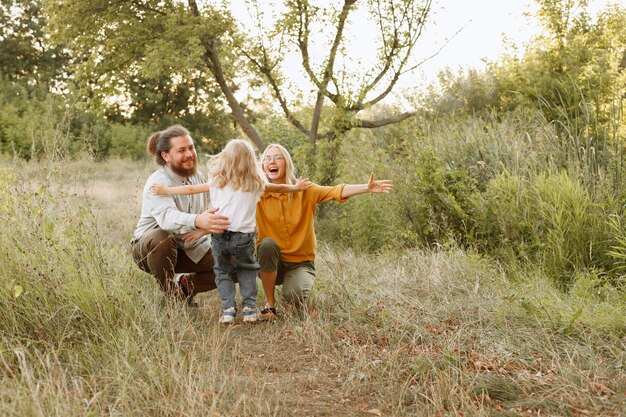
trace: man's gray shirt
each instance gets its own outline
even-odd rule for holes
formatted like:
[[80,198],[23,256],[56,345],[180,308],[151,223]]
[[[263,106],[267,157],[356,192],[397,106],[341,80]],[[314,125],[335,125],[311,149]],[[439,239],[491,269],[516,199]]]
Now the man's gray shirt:
[[203,193],[192,195],[154,195],[151,190],[151,185],[160,184],[172,187],[184,185],[193,185],[202,184],[206,182],[200,173],[187,178],[179,176],[167,167],[163,166],[152,174],[148,179],[143,190],[141,215],[133,236],[133,241],[137,240],[146,232],[158,227],[175,235],[179,248],[183,249],[190,259],[197,264],[210,249],[210,240],[207,235],[192,244],[186,244],[181,239],[184,234],[195,229],[196,216],[210,208],[209,193]]

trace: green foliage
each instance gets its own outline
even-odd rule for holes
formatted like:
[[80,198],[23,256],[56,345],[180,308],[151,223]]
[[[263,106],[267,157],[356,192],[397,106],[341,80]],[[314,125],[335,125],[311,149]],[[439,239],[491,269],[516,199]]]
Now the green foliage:
[[[187,19],[179,13],[173,13],[171,22],[162,19],[149,27],[158,31],[159,25],[171,25],[173,29],[148,48],[146,53],[156,53],[162,48],[169,52],[153,62],[159,68],[145,67],[146,75],[139,71],[123,74],[123,83],[118,79],[114,80],[110,91],[90,70],[88,75],[73,72],[70,66],[70,49],[62,41],[52,46],[49,35],[53,28],[48,22],[48,15],[39,0],[11,0],[0,5],[0,21],[4,22],[0,34],[0,151],[24,158],[40,158],[47,148],[42,138],[55,136],[51,133],[61,126],[64,131],[64,154],[73,155],[84,152],[102,160],[110,155],[129,156],[135,159],[143,157],[146,139],[151,132],[174,123],[184,123],[198,140],[198,146],[201,151],[214,151],[220,148],[224,141],[233,136],[229,118],[221,108],[215,108],[218,96],[202,77],[188,72],[164,75],[163,68],[198,59],[198,38],[187,41],[184,30],[201,23]],[[122,98],[123,104],[118,101],[104,106],[104,117],[114,123],[107,123],[96,106],[86,111],[85,98],[92,104],[97,97],[103,98],[104,91]],[[133,53],[126,40],[115,38],[110,41],[117,46],[115,56],[123,60],[126,52]],[[67,88],[80,84],[83,76],[89,78],[82,97],[70,93]],[[83,2],[76,11],[85,24],[84,7],[88,6]],[[100,60],[99,51],[89,50],[90,59]],[[90,26],[85,36],[97,36]],[[69,7],[69,4],[56,3],[53,7]],[[125,29],[117,32],[122,37],[127,33]],[[72,62],[77,63],[78,56],[74,53]],[[126,92],[121,89],[122,84],[127,86]],[[158,42],[174,44],[164,46]],[[153,37],[154,33],[141,35]]]
[[614,261],[613,266],[613,270],[620,278],[622,282],[626,279],[626,216],[613,215],[608,221],[608,225],[612,233],[611,238],[610,248],[607,252],[607,255]]
[[541,176],[533,181],[532,219],[535,223],[535,238],[542,247],[543,262],[547,273],[565,287],[569,286],[573,272],[584,270],[592,265],[594,259],[598,259],[595,255],[604,251],[597,249],[605,239],[603,227],[604,214],[598,207],[593,205],[586,191],[579,182],[571,179],[565,173],[557,176]]
[[10,154],[24,158],[38,158],[44,150],[43,142],[40,140],[42,132],[62,122],[64,115],[63,102],[57,97],[41,91],[37,94],[30,94],[27,87],[21,84],[5,80],[0,78],[0,153]]
[[533,198],[529,195],[530,189],[529,182],[521,177],[508,174],[504,174],[494,178],[487,186],[484,192],[474,196],[476,235],[476,242],[487,251],[495,254],[498,258],[505,259],[510,256],[523,261],[528,260],[535,252],[535,237],[533,231],[532,216],[530,204]]
[[[394,134],[368,142],[371,138],[359,134],[349,149],[352,164],[343,166],[342,182],[365,183],[372,171],[378,179],[391,179],[395,182],[393,192],[388,195],[357,196],[331,212],[321,211],[322,222],[319,226],[320,235],[346,245],[369,250],[418,245],[446,245],[451,243],[466,244],[472,232],[473,218],[471,200],[473,193],[477,191],[475,179],[464,169],[451,166],[443,160],[430,147],[418,147],[410,157],[408,152],[400,159],[389,153],[392,149],[385,143],[387,139],[398,139]],[[388,128],[393,130],[402,129],[401,124]]]
[[[429,111],[425,115],[426,139],[443,165],[459,173],[455,181],[461,183],[464,175],[476,181],[476,190],[470,192],[469,205],[456,200],[462,210],[451,209],[451,213],[471,213],[472,226],[466,228],[464,238],[504,261],[528,261],[536,263],[562,288],[570,288],[583,271],[597,271],[608,282],[619,282],[621,272],[619,265],[622,232],[615,224],[623,224],[625,143],[626,121],[623,107],[626,82],[625,50],[626,40],[626,10],[616,5],[607,7],[594,18],[584,12],[586,1],[539,1],[539,16],[546,30],[528,48],[522,57],[508,56],[481,72],[472,70],[455,76],[449,72],[440,75],[441,92],[433,89],[420,99]],[[435,174],[429,180],[429,195],[432,200],[445,183]],[[423,164],[421,148],[403,159],[402,166]],[[445,205],[439,205],[438,212],[445,213]],[[445,225],[444,218],[433,223]]]
[[619,109],[626,90],[626,66],[624,62],[626,39],[626,9],[617,5],[609,6],[594,19],[584,11],[585,1],[540,1],[539,17],[547,30],[530,44],[521,58],[511,55],[489,65],[485,72],[472,70],[455,76],[448,71],[440,76],[441,93],[433,89],[422,100],[423,105],[432,110],[434,118],[446,114],[459,118],[492,111],[501,116],[516,108],[538,108],[546,122],[553,125],[560,149],[580,160],[595,157],[601,158],[624,132],[624,114]]
[[[348,203],[324,212],[318,227],[321,238],[371,251],[389,248],[418,245],[446,246],[452,244],[474,247],[499,259],[503,264],[534,263],[562,289],[570,288],[579,273],[596,270],[608,282],[617,282],[620,273],[615,268],[620,251],[610,251],[610,245],[620,248],[620,235],[608,219],[623,216],[619,195],[613,186],[614,171],[595,171],[580,169],[587,165],[576,158],[561,160],[571,171],[560,170],[552,157],[558,148],[551,129],[539,113],[517,111],[500,118],[487,116],[456,120],[445,117],[422,125],[423,137],[411,139],[411,122],[379,130],[382,134],[354,136],[344,158],[353,162],[344,167],[343,182],[362,182],[368,172],[375,171],[378,176],[394,179],[394,191],[390,196],[355,197]],[[606,155],[611,166],[620,155]]]
[[41,0],[4,0],[0,5],[0,74],[12,81],[19,81],[30,88],[34,86],[42,86],[46,89],[57,85],[67,77],[65,66],[69,63],[69,57],[62,45],[52,46],[48,40],[45,30],[48,19],[42,9]]
[[93,113],[82,111],[79,106],[67,106],[65,98],[41,90],[38,94],[30,94],[27,88],[21,84],[0,79],[0,144],[0,153],[13,155],[24,159],[51,157],[50,152],[67,156],[74,156],[80,154],[88,154],[98,159],[102,159],[111,156],[125,156],[137,159],[146,156],[145,145],[149,135],[155,128],[119,123],[108,123],[102,118]]
[[[28,192],[17,182],[7,182],[5,175],[3,187],[9,192],[3,192],[0,201],[0,216],[5,223],[14,225],[11,237],[2,241],[2,264],[0,275],[6,278],[1,288],[0,307],[4,313],[1,332],[14,335],[13,343],[30,345],[37,350],[47,346],[80,345],[98,337],[84,329],[82,323],[98,321],[101,314],[106,314],[112,323],[125,321],[120,306],[129,304],[126,293],[113,285],[104,277],[113,275],[118,266],[110,262],[119,256],[110,246],[106,245],[87,205],[68,207],[60,203],[64,200],[52,196],[50,181],[35,185]],[[60,357],[64,362],[72,357]],[[55,260],[41,263],[42,259]],[[51,170],[50,177],[55,175]]]
[[357,249],[373,252],[398,247],[403,236],[399,236],[394,226],[397,225],[390,211],[393,207],[389,196],[369,195],[345,203],[339,223],[341,232],[341,243]]
[[592,268],[605,267],[609,264],[605,254],[608,235],[606,220],[606,209],[593,201],[581,183],[562,173],[557,175],[539,175],[526,179],[513,175],[505,175],[490,182],[485,193],[477,196],[476,207],[476,237],[479,244],[501,257],[513,254],[519,260],[538,262],[544,267],[546,273],[551,277],[564,289],[572,284],[575,274]]
[[[88,99],[90,106],[104,111],[109,120],[136,124],[165,126],[173,121],[184,123],[192,130],[204,130],[203,136],[213,137],[227,135],[219,141],[227,140],[232,134],[218,87],[206,64],[205,50],[201,43],[233,32],[230,15],[224,10],[205,7],[203,16],[194,16],[186,6],[172,1],[150,1],[137,4],[132,2],[76,1],[47,2],[46,9],[50,17],[50,30],[56,43],[63,43],[74,58],[72,69],[75,73],[75,88]],[[224,71],[230,76],[237,68],[235,62],[224,56]],[[224,36],[224,55],[228,54],[236,38]],[[216,126],[207,131],[207,126]],[[98,26],[97,32],[91,29]]]
[[402,180],[398,182],[394,197],[397,204],[395,208],[398,212],[398,222],[404,225],[404,231],[409,239],[413,236],[417,236],[427,244],[446,244],[452,241],[462,244],[471,233],[473,220],[469,200],[476,187],[474,179],[461,169],[450,167],[428,148],[417,154],[413,169],[405,171]]

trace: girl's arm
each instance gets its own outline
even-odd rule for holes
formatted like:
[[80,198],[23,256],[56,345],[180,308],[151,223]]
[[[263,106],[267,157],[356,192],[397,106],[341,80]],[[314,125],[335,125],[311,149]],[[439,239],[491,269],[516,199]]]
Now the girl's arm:
[[206,183],[202,184],[194,185],[187,185],[174,187],[170,187],[160,184],[152,184],[151,189],[152,193],[156,195],[186,195],[197,194],[205,192],[209,192],[209,185]]
[[266,191],[273,192],[283,193],[292,192],[302,191],[312,186],[311,182],[308,178],[304,178],[300,177],[295,184],[280,184],[268,183],[265,188]]
[[371,173],[369,180],[367,184],[346,184],[343,189],[341,197],[346,198],[357,195],[367,193],[388,193],[393,189],[393,185],[391,180],[374,180],[374,173]]

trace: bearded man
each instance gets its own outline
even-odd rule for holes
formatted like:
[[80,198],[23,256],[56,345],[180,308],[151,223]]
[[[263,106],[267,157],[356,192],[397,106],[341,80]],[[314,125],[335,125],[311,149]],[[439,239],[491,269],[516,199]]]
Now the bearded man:
[[229,218],[215,214],[216,209],[209,209],[209,197],[207,193],[192,195],[156,195],[151,192],[151,185],[158,184],[170,186],[193,185],[202,184],[207,181],[197,171],[197,155],[193,141],[187,129],[179,125],[173,125],[162,131],[153,134],[148,140],[147,149],[160,167],[148,179],[143,189],[141,215],[131,240],[132,254],[137,266],[154,276],[168,299],[178,299],[189,305],[197,305],[192,301],[195,294],[215,289],[215,277],[208,233],[223,233],[230,225]]

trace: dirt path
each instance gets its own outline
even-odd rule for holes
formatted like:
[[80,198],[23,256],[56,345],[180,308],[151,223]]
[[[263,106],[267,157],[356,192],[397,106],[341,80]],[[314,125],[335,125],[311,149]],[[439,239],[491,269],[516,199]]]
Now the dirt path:
[[[344,388],[345,374],[345,366],[336,366],[330,358],[337,356],[337,352],[320,353],[315,351],[312,345],[291,330],[293,324],[279,321],[272,323],[257,323],[251,332],[249,326],[237,325],[232,328],[231,336],[246,346],[236,359],[242,362],[244,369],[249,369],[252,375],[265,375],[263,382],[269,396],[274,397],[279,410],[277,415],[310,417],[363,416],[379,415],[375,406],[367,403],[368,398],[351,398],[347,396]],[[265,343],[258,342],[265,339]]]

